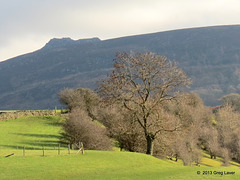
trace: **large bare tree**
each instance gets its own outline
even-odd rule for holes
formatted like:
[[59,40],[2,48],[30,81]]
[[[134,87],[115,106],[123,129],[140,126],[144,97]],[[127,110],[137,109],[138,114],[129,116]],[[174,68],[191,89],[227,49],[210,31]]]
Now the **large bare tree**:
[[153,142],[157,135],[163,131],[175,131],[178,127],[177,121],[172,121],[170,116],[162,115],[163,111],[161,110],[160,105],[167,101],[174,99],[182,90],[188,86],[191,82],[185,73],[178,67],[176,63],[169,61],[166,57],[157,55],[153,53],[149,52],[147,53],[117,53],[114,65],[114,69],[111,74],[109,74],[107,78],[100,81],[98,92],[102,98],[112,103],[121,103],[122,107],[134,114],[134,118],[138,123],[139,126],[143,129],[147,146],[146,151],[147,154],[152,154],[153,150]]

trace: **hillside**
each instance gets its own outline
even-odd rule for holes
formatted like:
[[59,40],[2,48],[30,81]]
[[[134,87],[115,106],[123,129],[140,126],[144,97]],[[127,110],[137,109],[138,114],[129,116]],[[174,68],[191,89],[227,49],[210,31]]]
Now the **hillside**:
[[[0,167],[1,169],[0,174],[1,180],[16,180],[20,179],[29,180],[39,180],[44,179],[53,180],[57,179],[61,180],[65,180],[69,179],[74,180],[104,180],[108,179],[115,180],[144,180],[149,179],[153,180],[166,179],[188,180],[220,179],[239,179],[240,169],[235,167],[231,168],[221,167],[185,167],[181,165],[177,165],[143,154],[124,152],[114,152],[92,151],[86,151],[85,155],[78,155],[74,154],[70,155],[54,156],[52,155],[47,157],[35,156],[18,157],[14,156],[9,158],[0,157]],[[226,175],[227,172],[233,172],[234,175],[230,174]],[[196,173],[200,171],[200,175]]]
[[[183,166],[181,160],[177,162],[158,159],[145,154],[130,152],[108,151],[94,151],[86,150],[84,155],[76,154],[77,150],[72,150],[69,155],[67,148],[61,145],[61,152],[59,156],[58,151],[55,147],[59,144],[59,134],[60,128],[59,123],[62,120],[57,116],[36,116],[34,117],[26,117],[0,122],[0,180],[13,180],[22,179],[26,180],[57,179],[114,179],[139,179],[149,179],[153,180],[162,179],[207,179],[214,179],[218,178],[231,179],[239,179],[240,173],[239,164],[231,162],[233,164],[229,167],[221,167],[222,162],[218,159],[210,159],[209,155],[204,157],[199,167],[194,165],[191,167]],[[23,158],[23,146],[26,146],[25,156]],[[45,148],[45,155],[43,158],[42,144]],[[224,174],[224,172],[234,172],[234,175]],[[14,153],[14,155],[7,158],[4,156]],[[199,170],[200,174],[196,174]],[[202,173],[209,172],[206,174]]]
[[57,94],[61,89],[68,87],[73,88],[82,87],[95,89],[95,83],[99,78],[103,78],[107,73],[111,72],[112,64],[116,52],[121,51],[128,51],[142,52],[151,51],[161,55],[165,55],[170,59],[178,62],[180,67],[183,68],[192,79],[193,83],[190,90],[199,93],[206,105],[212,106],[219,104],[218,99],[222,96],[229,93],[238,92],[240,88],[240,66],[239,62],[240,58],[240,25],[224,26],[197,28],[170,31],[134,36],[125,37],[101,41],[97,38],[74,41],[69,38],[57,39],[52,39],[41,49],[35,52],[16,57],[0,63],[0,109],[53,109],[55,105],[60,106],[58,101]]

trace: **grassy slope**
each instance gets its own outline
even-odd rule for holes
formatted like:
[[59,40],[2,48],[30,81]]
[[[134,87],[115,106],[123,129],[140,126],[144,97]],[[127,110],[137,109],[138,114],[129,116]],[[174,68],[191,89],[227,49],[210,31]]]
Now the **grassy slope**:
[[[73,155],[51,156],[46,157],[36,156],[28,156],[24,158],[19,156],[6,158],[0,157],[0,180],[9,179],[9,180],[22,179],[87,179],[161,179],[202,179],[206,178],[211,179],[222,177],[225,179],[240,179],[240,169],[220,167],[219,168],[193,167],[184,167],[180,165],[177,165],[142,154],[125,152],[112,152],[90,151],[86,151],[85,155],[79,155],[71,154]],[[236,175],[197,175],[197,171],[218,171],[222,172],[227,171],[232,171],[236,172]]]
[[47,147],[51,147],[59,145],[58,144],[60,127],[59,124],[60,118],[56,116],[47,116],[43,117],[26,117],[13,120],[11,120],[0,122],[0,148],[3,149],[16,149],[17,147],[21,147],[26,146],[26,148],[41,148],[43,144]]
[[[21,146],[25,145],[29,147],[33,146],[40,149],[43,143],[47,147],[52,147],[58,144],[58,140],[60,127],[58,125],[58,117],[36,117],[22,118],[4,122],[0,122],[0,143],[1,147],[0,152],[0,180],[31,179],[116,179],[198,179],[219,179],[219,177],[223,177],[225,179],[240,179],[240,169],[236,166],[228,167],[206,167],[211,165],[220,166],[221,164],[218,158],[217,161],[204,157],[202,167],[185,167],[179,164],[170,163],[144,154],[123,152],[86,151],[85,155],[75,155],[77,154],[71,150],[71,155],[68,154],[66,149],[61,151],[61,155],[59,157],[56,150],[49,150],[45,152],[46,157],[42,157],[42,150],[26,150],[26,157],[22,157],[22,150],[17,150],[15,146]],[[216,171],[220,172],[229,171],[234,171],[236,175],[197,175],[197,171],[203,172],[204,171]],[[5,158],[4,156],[11,153],[15,153],[13,157]]]

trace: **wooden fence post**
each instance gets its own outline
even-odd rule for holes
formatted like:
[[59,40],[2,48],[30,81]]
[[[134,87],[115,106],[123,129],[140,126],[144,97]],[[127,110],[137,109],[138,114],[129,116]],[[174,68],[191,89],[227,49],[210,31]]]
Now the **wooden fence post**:
[[79,149],[77,153],[75,154],[77,154],[81,151],[82,156],[84,154],[84,150],[83,143],[81,142],[79,142]]
[[68,144],[68,154],[70,154],[70,144]]
[[58,155],[60,155],[60,145],[59,143],[58,150]]
[[82,141],[81,143],[81,148],[82,156],[84,153],[84,147]]
[[23,157],[25,157],[25,146],[23,146]]
[[45,152],[44,145],[43,146],[43,158],[45,156]]

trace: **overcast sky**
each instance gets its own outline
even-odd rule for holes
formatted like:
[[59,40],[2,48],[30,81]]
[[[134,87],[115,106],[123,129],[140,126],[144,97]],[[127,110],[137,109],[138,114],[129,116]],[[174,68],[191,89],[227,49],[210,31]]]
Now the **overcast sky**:
[[186,28],[207,26],[240,24],[240,0],[0,0],[0,61],[8,59],[15,56],[34,51],[41,48],[52,38],[70,37],[75,40],[83,38],[87,38],[98,37],[103,40],[113,38],[132,35],[149,33]]

